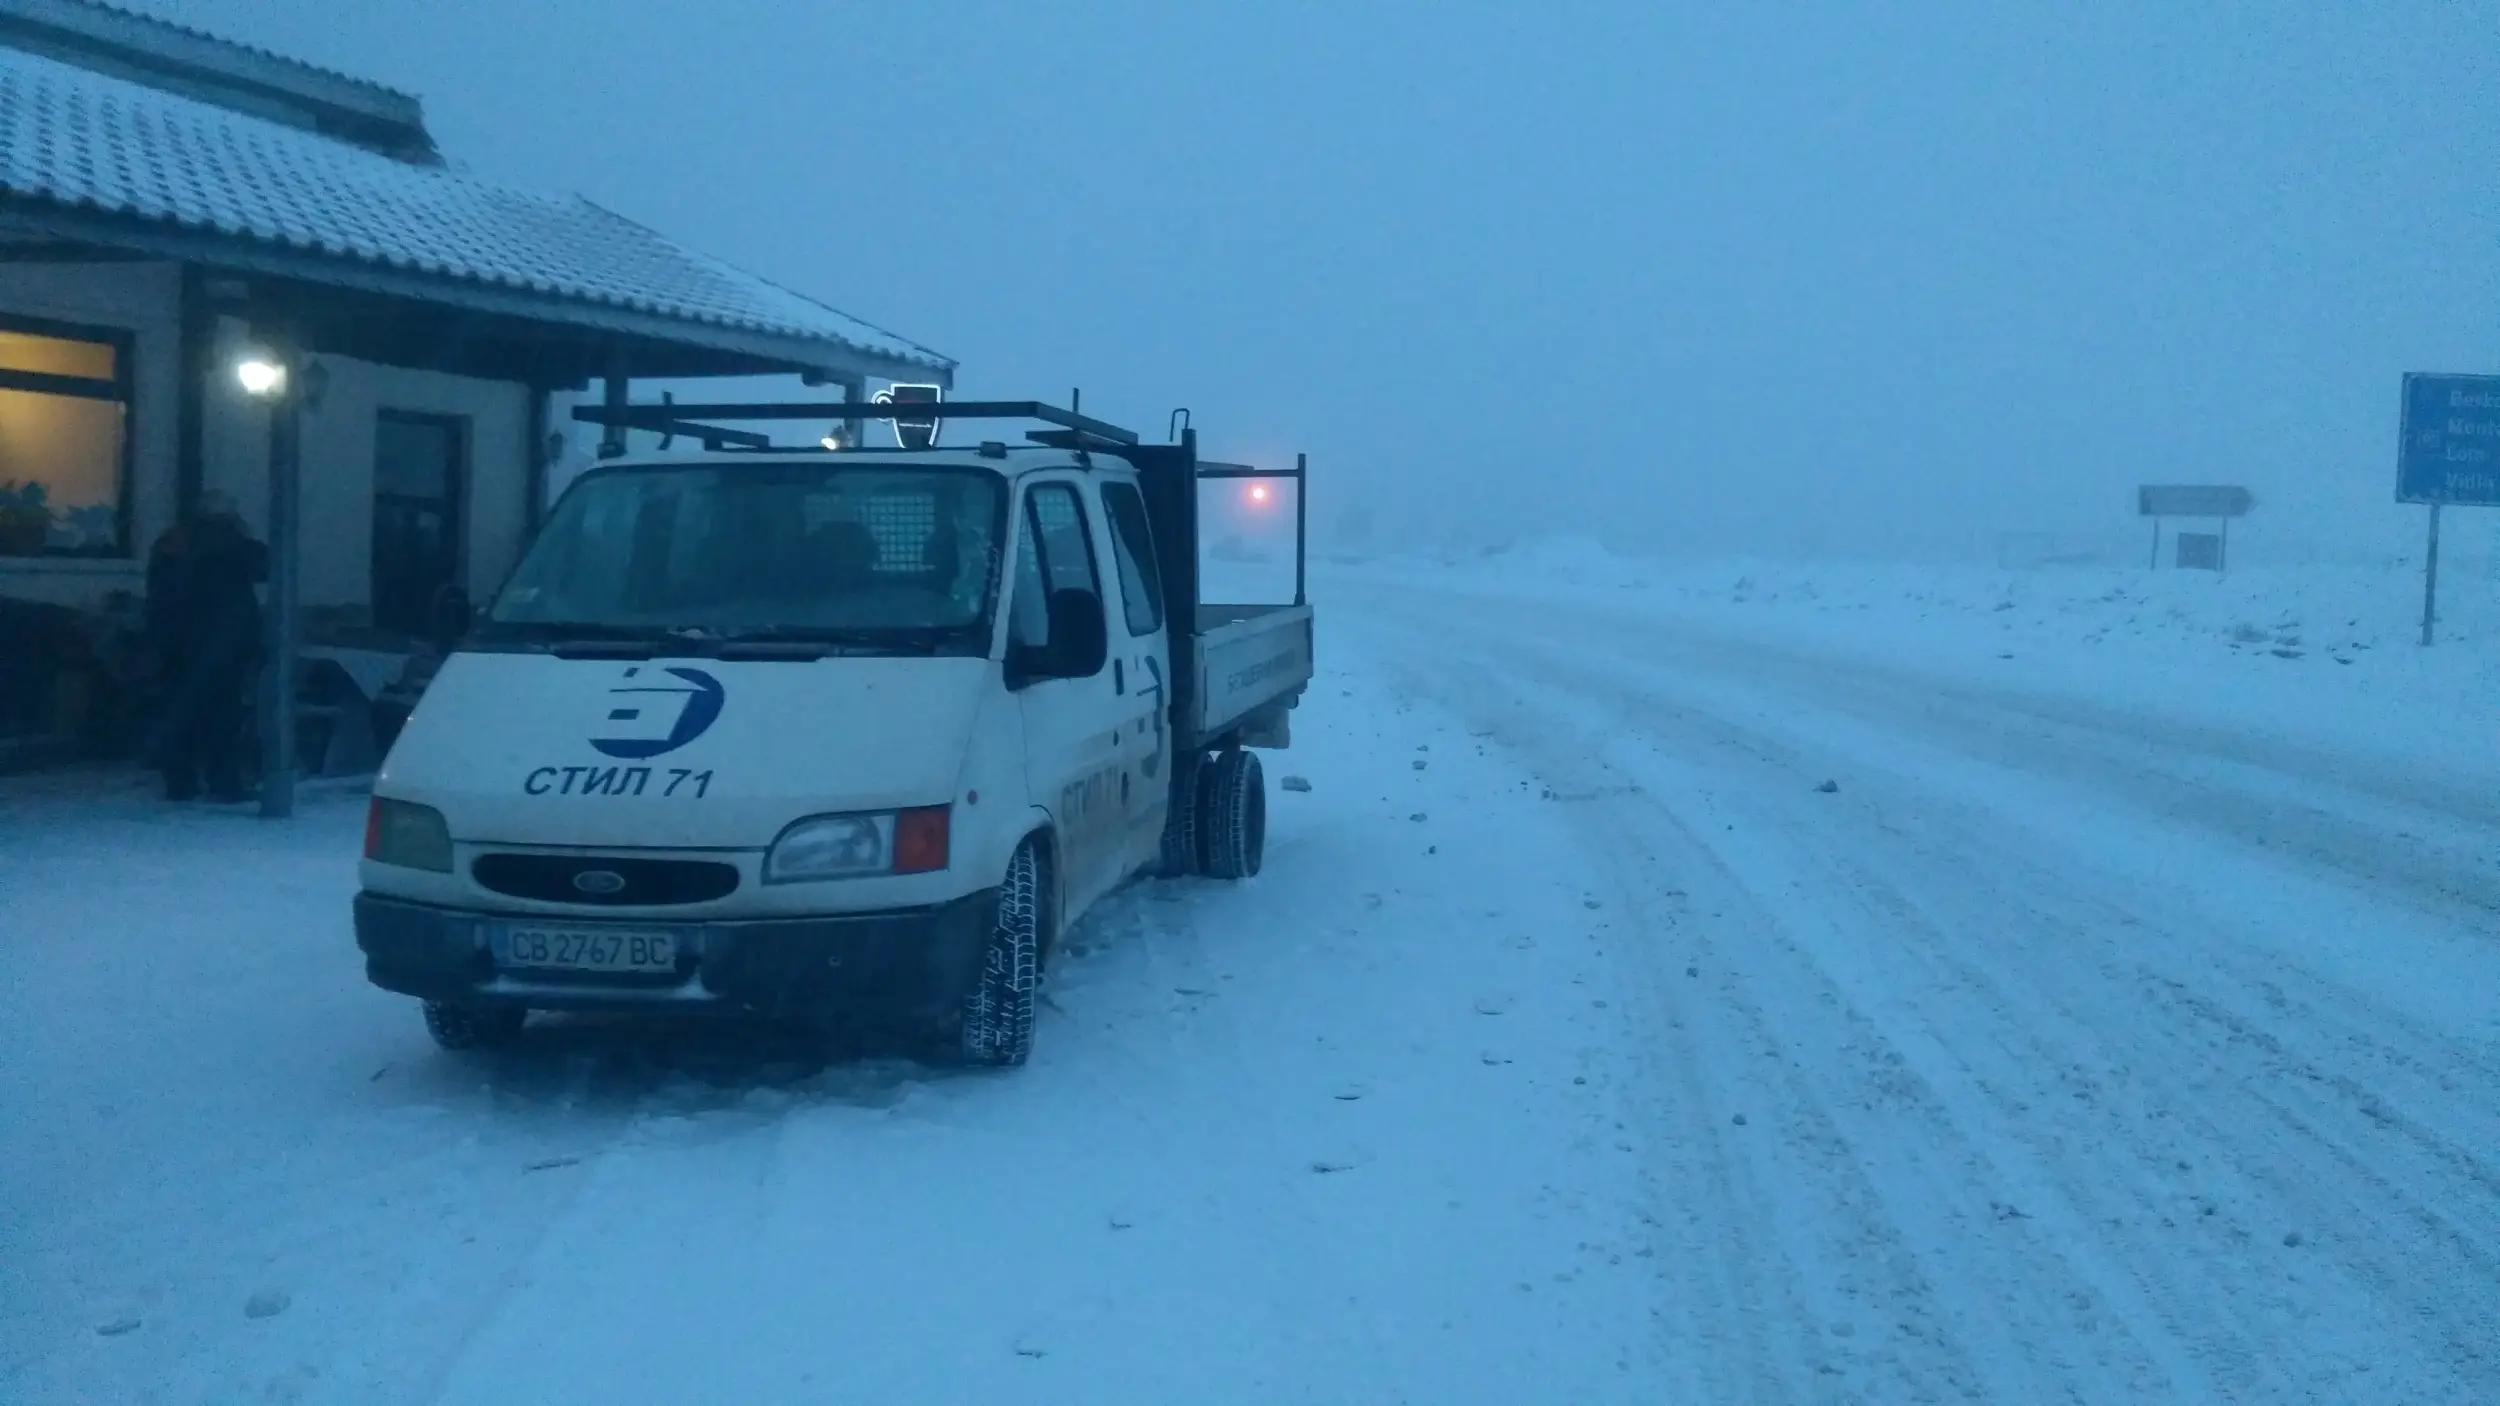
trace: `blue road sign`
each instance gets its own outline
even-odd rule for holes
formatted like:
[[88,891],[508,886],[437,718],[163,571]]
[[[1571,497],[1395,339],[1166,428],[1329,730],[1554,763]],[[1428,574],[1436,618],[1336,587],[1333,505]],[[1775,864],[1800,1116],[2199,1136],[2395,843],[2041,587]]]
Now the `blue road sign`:
[[2397,501],[2445,505],[2500,506],[2500,377],[2409,373],[2403,377]]

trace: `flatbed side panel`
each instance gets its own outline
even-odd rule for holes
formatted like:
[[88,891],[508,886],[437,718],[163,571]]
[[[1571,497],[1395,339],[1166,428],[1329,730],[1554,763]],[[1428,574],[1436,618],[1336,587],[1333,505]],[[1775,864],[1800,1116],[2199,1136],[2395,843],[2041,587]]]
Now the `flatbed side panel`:
[[1261,707],[1299,696],[1313,675],[1313,612],[1309,606],[1257,607],[1258,613],[1237,618],[1201,633],[1196,642],[1196,737],[1203,743],[1219,738]]
[[1196,628],[1201,635],[1216,631],[1222,628],[1277,612],[1289,612],[1301,608],[1307,612],[1307,608],[1280,603],[1240,604],[1201,604],[1196,607]]

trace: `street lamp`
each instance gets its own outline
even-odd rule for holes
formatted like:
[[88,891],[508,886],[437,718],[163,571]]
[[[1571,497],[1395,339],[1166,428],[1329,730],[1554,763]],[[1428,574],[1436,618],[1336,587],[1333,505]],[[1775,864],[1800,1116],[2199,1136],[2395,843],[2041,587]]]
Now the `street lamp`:
[[285,364],[262,352],[247,355],[236,363],[235,372],[238,383],[246,394],[257,399],[273,399],[285,392],[287,380]]

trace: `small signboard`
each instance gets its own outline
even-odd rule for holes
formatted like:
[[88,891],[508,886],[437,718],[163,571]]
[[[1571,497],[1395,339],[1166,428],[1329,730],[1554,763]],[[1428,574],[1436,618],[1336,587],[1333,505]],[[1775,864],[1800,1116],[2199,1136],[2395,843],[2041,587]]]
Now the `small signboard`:
[[[2181,534],[2177,539],[2177,566],[2220,571],[2226,569],[2228,520],[2249,514],[2254,505],[2254,496],[2246,487],[2234,485],[2140,485],[2138,489],[2138,516],[2154,519],[2151,568],[2159,569],[2162,520],[2170,518],[2199,518],[2218,521],[2222,531],[2214,534]],[[2191,547],[2192,538],[2199,544]]]
[[[895,383],[889,389],[878,391],[872,401],[895,412],[890,421],[899,447],[910,451],[934,448],[941,425],[935,407],[942,401],[943,391],[937,384]],[[918,413],[902,413],[905,406],[918,408]]]
[[2500,506],[2500,376],[2407,373],[2402,382],[2397,500],[2406,503],[2466,506]]
[[2182,532],[2174,536],[2176,566],[2180,569],[2218,571],[2224,570],[2224,546],[2222,537],[2215,533],[2194,533]]
[[2253,494],[2245,487],[2225,485],[2145,485],[2139,487],[2139,515],[2150,517],[2230,518],[2248,515],[2254,504]]

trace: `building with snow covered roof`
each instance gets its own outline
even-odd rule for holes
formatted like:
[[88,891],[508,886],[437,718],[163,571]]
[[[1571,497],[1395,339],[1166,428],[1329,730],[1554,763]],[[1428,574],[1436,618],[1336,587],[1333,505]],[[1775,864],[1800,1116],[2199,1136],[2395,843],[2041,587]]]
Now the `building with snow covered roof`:
[[[604,380],[792,373],[863,399],[869,380],[952,381],[953,362],[934,351],[697,251],[578,197],[515,189],[447,168],[414,96],[89,0],[0,0],[0,757],[79,734],[108,750],[130,683],[111,643],[132,619],[150,544],[210,492],[234,499],[257,531],[269,531],[272,413],[299,427],[301,531],[289,556],[309,633],[373,647],[424,633],[431,604],[448,586],[483,595],[509,567],[544,500],[547,467],[570,423],[550,423],[550,397]],[[306,373],[276,411],[242,392],[234,368],[256,349],[287,346]]]

